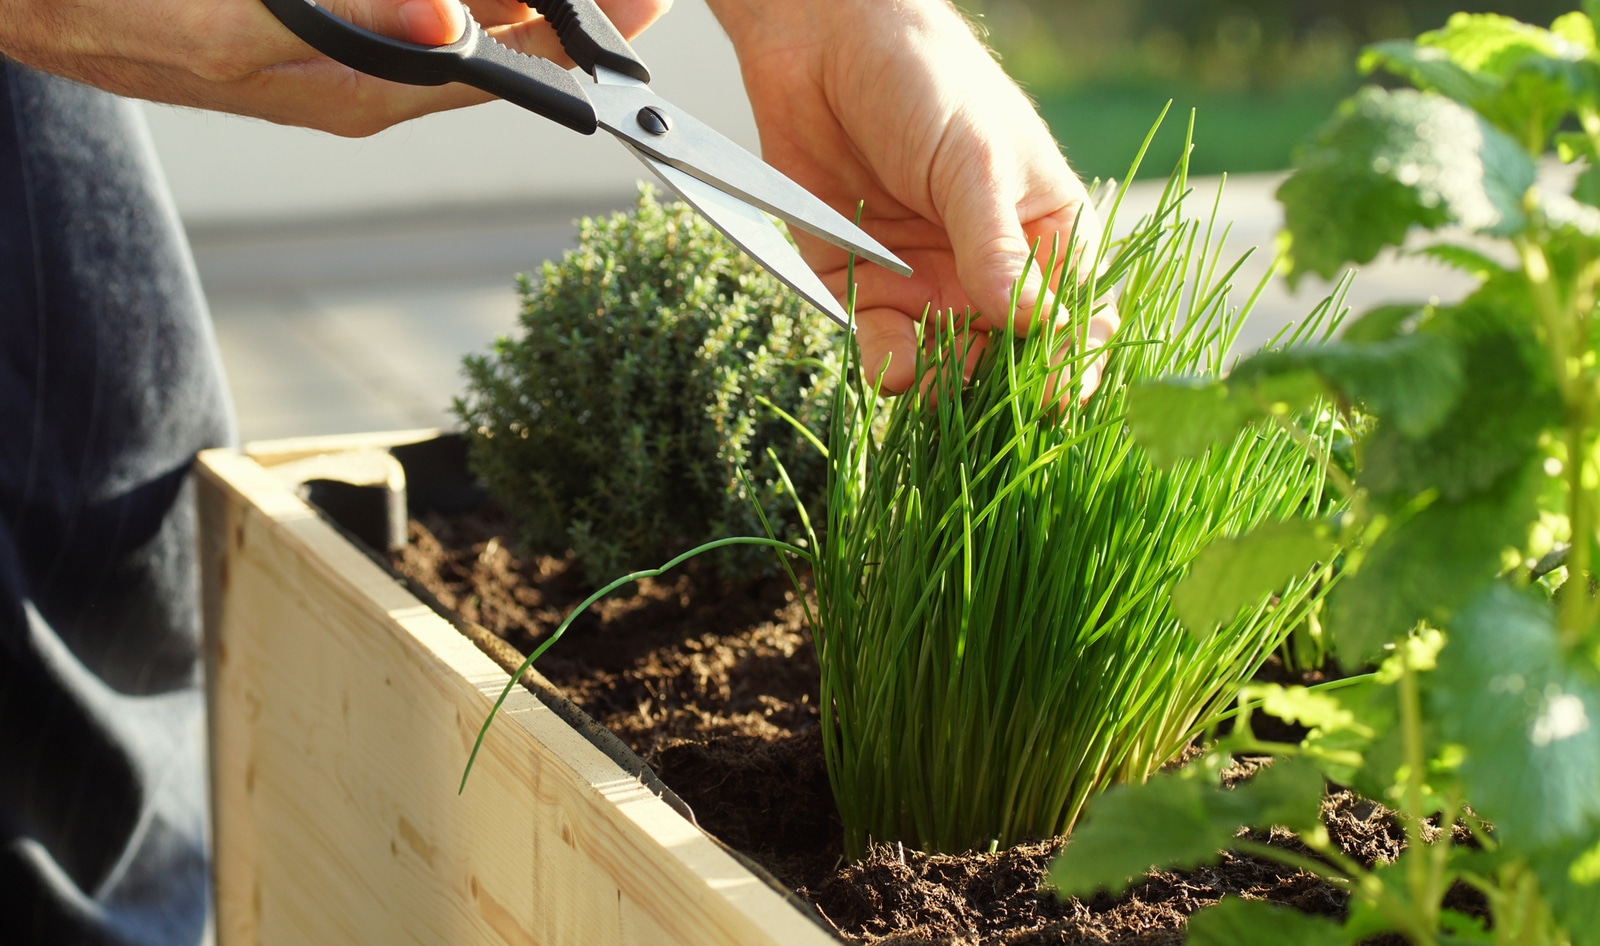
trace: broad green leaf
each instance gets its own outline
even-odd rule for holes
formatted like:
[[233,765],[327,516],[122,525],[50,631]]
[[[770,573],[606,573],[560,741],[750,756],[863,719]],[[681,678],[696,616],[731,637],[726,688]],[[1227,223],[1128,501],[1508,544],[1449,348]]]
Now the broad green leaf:
[[1422,34],[1418,40],[1419,44],[1435,49],[1449,57],[1451,61],[1472,72],[1503,76],[1510,74],[1530,55],[1559,55],[1561,48],[1550,31],[1498,14],[1455,13],[1443,28]]
[[1134,440],[1147,451],[1155,465],[1168,467],[1182,460],[1202,456],[1213,444],[1232,440],[1256,413],[1252,407],[1231,397],[1227,388],[1220,382],[1176,379],[1132,387],[1128,392],[1128,414],[1130,431]]
[[[1308,372],[1317,375],[1331,390],[1392,422],[1409,437],[1421,437],[1433,429],[1449,414],[1463,388],[1461,358],[1449,340],[1411,333],[1373,342],[1342,341],[1281,351],[1264,351],[1238,364],[1227,380],[1227,388],[1237,396],[1264,383],[1266,379],[1286,378]],[[1317,390],[1308,385],[1307,394]]]
[[1415,91],[1368,88],[1342,104],[1337,115],[1295,156],[1295,173],[1277,192],[1285,208],[1289,274],[1292,280],[1309,271],[1330,279],[1347,263],[1368,263],[1383,248],[1400,245],[1414,226],[1432,229],[1455,223],[1473,231],[1505,236],[1519,232],[1527,225],[1521,199],[1537,177],[1534,163],[1517,142],[1467,108],[1444,97]]
[[1468,106],[1493,91],[1494,83],[1469,71],[1451,59],[1448,51],[1407,40],[1391,40],[1374,44],[1364,49],[1358,64],[1362,72],[1369,73],[1381,68],[1404,78],[1424,91],[1435,92]]
[[1440,911],[1440,925],[1444,932],[1436,938],[1440,946],[1493,946],[1497,941],[1495,937],[1486,927],[1485,922],[1482,918],[1446,908]]
[[1489,280],[1481,290],[1461,305],[1432,311],[1416,334],[1434,336],[1457,350],[1462,377],[1472,380],[1461,389],[1448,414],[1420,439],[1396,417],[1384,416],[1365,444],[1360,483],[1377,496],[1408,498],[1436,488],[1446,500],[1461,500],[1489,488],[1509,471],[1529,463],[1545,430],[1562,421],[1561,399],[1549,379],[1549,359],[1535,338],[1526,282],[1520,272]]
[[1256,605],[1267,595],[1278,590],[1326,558],[1336,549],[1326,524],[1306,519],[1264,524],[1248,534],[1212,542],[1196,558],[1187,575],[1172,590],[1173,609],[1186,628],[1200,638],[1208,637],[1217,627],[1233,619],[1243,607]]
[[1523,541],[1528,525],[1536,515],[1540,470],[1532,466],[1505,476],[1494,488],[1458,502],[1440,499],[1413,516],[1393,526],[1370,548],[1355,574],[1346,574],[1330,594],[1326,626],[1344,663],[1357,667],[1377,657],[1385,644],[1402,638],[1419,620],[1443,621],[1486,586],[1500,570],[1502,550]]
[[1468,797],[1479,813],[1494,823],[1508,844],[1523,846],[1555,845],[1576,838],[1592,838],[1600,810],[1600,695],[1591,672],[1585,673],[1569,663],[1562,651],[1549,602],[1498,583],[1461,610],[1449,626],[1449,641],[1440,655],[1438,672],[1429,678],[1430,701],[1444,738],[1464,746],[1468,754],[1459,771]]
[[[1348,914],[1342,928],[1358,942],[1365,942],[1395,929],[1393,918],[1385,915],[1375,902],[1374,891],[1368,890],[1365,895],[1351,896],[1348,905]],[[1385,863],[1380,860],[1369,869],[1370,878],[1376,881],[1393,902],[1405,902],[1411,897],[1404,870],[1399,861]]]
[[1596,32],[1593,20],[1583,12],[1575,11],[1560,17],[1552,23],[1550,31],[1558,37],[1574,46],[1577,52],[1587,55],[1593,55],[1596,50]]
[[1445,243],[1435,243],[1417,251],[1413,255],[1424,258],[1430,259],[1484,281],[1496,275],[1504,274],[1507,270],[1506,266],[1475,249],[1457,244]]
[[1600,207],[1600,167],[1591,166],[1581,173],[1576,182],[1571,196],[1575,200],[1592,207]]
[[1215,905],[1194,914],[1189,921],[1187,941],[1192,946],[1315,946],[1344,946],[1355,942],[1339,925],[1328,919],[1308,915],[1289,908],[1260,901],[1247,901],[1229,895]]
[[1133,386],[1128,393],[1128,424],[1134,441],[1144,448],[1157,466],[1168,467],[1183,460],[1201,457],[1214,444],[1231,442],[1247,425],[1272,415],[1286,415],[1314,406],[1327,392],[1316,375],[1295,363],[1285,363],[1281,371],[1255,371],[1247,383],[1175,378]]
[[[1454,14],[1443,29],[1424,34],[1416,41],[1419,54],[1427,51],[1461,69],[1477,88],[1460,97],[1440,86],[1439,91],[1452,95],[1516,137],[1529,151],[1542,151],[1549,134],[1579,101],[1592,101],[1599,81],[1591,55],[1593,51],[1593,26],[1584,16],[1563,17],[1551,31],[1497,14]],[[1397,69],[1399,73],[1415,79],[1412,73]],[[1415,80],[1426,83],[1428,75]]]
[[1366,345],[1332,344],[1307,352],[1314,368],[1334,388],[1397,427],[1405,437],[1422,437],[1437,427],[1455,405],[1464,386],[1461,359],[1454,346],[1438,338],[1412,334]]
[[1200,778],[1192,771],[1158,775],[1142,785],[1119,785],[1090,803],[1085,820],[1074,832],[1070,843],[1050,868],[1049,883],[1065,896],[1084,896],[1104,888],[1119,894],[1130,882],[1150,870],[1213,864],[1241,827],[1279,825],[1294,830],[1307,830],[1317,825],[1325,782],[1315,768],[1302,759],[1282,759],[1236,789],[1228,790]]
[[[1381,799],[1392,784],[1394,771],[1388,760],[1388,747],[1382,744],[1385,736],[1395,730],[1398,713],[1393,687],[1381,685],[1370,678],[1364,682],[1318,696],[1335,704],[1339,709],[1322,714],[1323,725],[1319,725],[1307,734],[1304,745],[1323,774],[1338,784],[1350,786],[1373,798]],[[1334,721],[1350,719],[1348,725],[1334,725]]]
[[1585,839],[1534,852],[1531,861],[1538,876],[1542,893],[1557,921],[1567,929],[1574,946],[1600,946],[1600,840]]
[[1398,303],[1374,307],[1346,325],[1341,335],[1342,340],[1348,343],[1366,343],[1387,341],[1401,334],[1416,317],[1424,311],[1424,305],[1417,303]]
[[1239,696],[1241,702],[1258,701],[1261,711],[1284,721],[1327,732],[1349,729],[1369,737],[1375,734],[1371,727],[1361,722],[1351,708],[1337,698],[1336,693],[1325,693],[1302,686],[1285,686],[1278,684],[1251,684],[1241,689]]

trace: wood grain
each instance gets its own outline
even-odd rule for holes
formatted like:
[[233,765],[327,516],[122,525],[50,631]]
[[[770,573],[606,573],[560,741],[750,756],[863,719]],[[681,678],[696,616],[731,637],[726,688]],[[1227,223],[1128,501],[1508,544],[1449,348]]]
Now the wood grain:
[[507,678],[503,670],[341,537],[252,459],[232,451],[209,451],[199,461],[206,599],[219,941],[222,946],[328,944],[582,944],[586,946],[819,946],[833,939],[519,687],[494,725],[463,795],[455,790],[478,726]]

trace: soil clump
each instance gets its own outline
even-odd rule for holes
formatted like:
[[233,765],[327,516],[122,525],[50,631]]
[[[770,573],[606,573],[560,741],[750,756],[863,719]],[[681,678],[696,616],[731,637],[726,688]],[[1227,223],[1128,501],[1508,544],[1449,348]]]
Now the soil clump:
[[[690,807],[703,827],[796,890],[845,940],[876,946],[1049,946],[1073,944],[1181,944],[1187,916],[1227,895],[1270,900],[1313,914],[1342,916],[1346,894],[1309,874],[1232,853],[1192,873],[1155,872],[1120,897],[1059,900],[1039,887],[1062,840],[1040,840],[993,853],[923,854],[894,845],[876,847],[862,863],[844,863],[840,828],[824,766],[815,691],[819,671],[806,628],[806,603],[783,576],[739,588],[722,586],[692,565],[680,574],[642,582],[604,601],[580,618],[538,664],[541,673],[639,754]],[[392,565],[462,617],[488,629],[525,653],[551,633],[588,592],[572,561],[524,554],[513,545],[514,524],[492,507],[474,514],[410,523],[410,545],[392,555]],[[1324,819],[1340,848],[1368,865],[1394,860],[1404,844],[1404,831],[1390,811],[1351,792],[1337,792],[1324,802]],[[1482,916],[1484,906],[1469,889],[1453,891],[1451,907]],[[1297,847],[1292,836],[1274,831],[1257,839]],[[1260,763],[1242,759],[1235,772],[1242,778]],[[1372,945],[1402,942],[1384,937]]]

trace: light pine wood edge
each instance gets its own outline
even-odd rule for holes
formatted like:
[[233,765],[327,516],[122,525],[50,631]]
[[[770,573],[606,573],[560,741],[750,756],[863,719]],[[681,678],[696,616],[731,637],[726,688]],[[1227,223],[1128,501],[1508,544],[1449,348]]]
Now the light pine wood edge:
[[272,440],[254,441],[244,445],[242,452],[262,466],[269,467],[324,454],[373,449],[383,449],[423,442],[439,436],[444,432],[436,427],[410,430],[316,436]]
[[[503,670],[357,550],[250,457],[219,449],[202,454],[199,464],[207,614],[208,684],[211,694],[219,942],[224,946],[258,943],[526,943],[820,946],[834,940],[519,687],[501,711],[463,796],[454,789],[479,724],[508,678]],[[371,447],[373,438],[352,438],[351,447]],[[339,449],[324,439],[314,452]]]

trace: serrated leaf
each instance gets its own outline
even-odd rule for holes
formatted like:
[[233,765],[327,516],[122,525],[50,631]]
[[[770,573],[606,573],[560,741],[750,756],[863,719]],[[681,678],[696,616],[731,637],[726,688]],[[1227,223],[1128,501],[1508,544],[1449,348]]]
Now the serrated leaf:
[[1351,730],[1370,738],[1374,733],[1371,727],[1362,723],[1351,709],[1333,694],[1312,690],[1303,686],[1285,686],[1278,684],[1251,684],[1241,690],[1239,696],[1240,702],[1258,702],[1261,711],[1283,721],[1326,732]]
[[1593,51],[1593,29],[1586,17],[1564,18],[1550,31],[1499,14],[1454,14],[1443,29],[1424,34],[1417,41],[1418,48],[1443,57],[1469,75],[1477,90],[1458,99],[1516,137],[1529,151],[1542,151],[1551,132],[1579,101],[1592,101],[1600,79],[1590,55]]
[[1408,437],[1415,438],[1429,433],[1452,411],[1463,388],[1462,363],[1455,346],[1448,339],[1410,333],[1372,342],[1342,341],[1281,351],[1262,352],[1240,363],[1226,381],[1231,392],[1262,377],[1283,377],[1299,371],[1313,372],[1332,390],[1388,420]]
[[1411,497],[1435,488],[1448,500],[1457,501],[1490,487],[1510,470],[1524,466],[1537,451],[1541,434],[1562,421],[1561,399],[1549,379],[1549,359],[1533,335],[1533,321],[1525,278],[1518,272],[1495,278],[1459,306],[1434,310],[1418,332],[1444,339],[1455,348],[1462,363],[1462,376],[1470,379],[1446,417],[1420,438],[1386,416],[1366,439],[1359,483],[1378,497]]
[[1168,467],[1182,460],[1201,456],[1214,444],[1230,440],[1247,424],[1255,412],[1252,407],[1231,398],[1226,387],[1219,382],[1176,379],[1150,384],[1137,385],[1128,391],[1129,428],[1134,441],[1146,450],[1157,466]]
[[1374,44],[1364,49],[1358,64],[1362,72],[1369,73],[1381,68],[1405,79],[1423,90],[1437,93],[1468,106],[1493,90],[1492,85],[1452,60],[1447,51],[1407,40],[1391,40]]
[[1187,630],[1201,638],[1208,637],[1217,627],[1233,619],[1243,607],[1256,605],[1267,595],[1278,590],[1325,559],[1336,549],[1326,524],[1306,519],[1264,524],[1246,535],[1214,541],[1196,557],[1187,575],[1174,586],[1171,595],[1174,611]]
[[1247,901],[1228,895],[1215,905],[1194,914],[1189,920],[1187,942],[1193,946],[1307,946],[1343,946],[1356,942],[1340,926],[1330,920],[1261,901]]
[[1343,341],[1353,343],[1382,342],[1400,335],[1406,327],[1425,307],[1419,303],[1396,303],[1373,307],[1346,326],[1341,335]]
[[1437,938],[1440,946],[1469,946],[1469,944],[1481,944],[1485,946],[1496,943],[1496,939],[1486,927],[1485,921],[1481,918],[1446,908],[1440,911],[1440,926],[1445,932]]
[[1600,695],[1590,672],[1585,674],[1566,660],[1557,634],[1553,609],[1548,601],[1498,583],[1463,608],[1449,625],[1449,641],[1440,655],[1438,672],[1429,681],[1430,702],[1444,738],[1464,746],[1468,754],[1459,771],[1469,799],[1479,813],[1494,823],[1508,845],[1546,846],[1592,836],[1600,810]]
[[1407,335],[1368,345],[1334,344],[1313,353],[1314,368],[1333,386],[1394,425],[1406,437],[1417,438],[1431,432],[1450,413],[1464,387],[1462,361],[1454,346],[1443,340],[1423,335]]
[[1393,687],[1380,685],[1369,678],[1364,682],[1320,696],[1333,702],[1353,721],[1350,725],[1314,728],[1306,737],[1304,745],[1320,769],[1331,781],[1354,788],[1373,798],[1383,798],[1393,779],[1394,771],[1389,763],[1387,747],[1381,744],[1386,736],[1397,728],[1398,708]]
[[1433,229],[1454,223],[1474,231],[1504,236],[1519,232],[1527,225],[1521,199],[1537,177],[1534,162],[1515,140],[1467,108],[1440,95],[1414,91],[1367,88],[1345,102],[1335,117],[1295,156],[1295,172],[1277,191],[1285,208],[1289,274],[1292,280],[1309,271],[1330,279],[1347,263],[1368,263],[1383,248],[1400,245],[1414,226]]
[[1457,244],[1443,243],[1434,243],[1410,255],[1435,261],[1481,280],[1486,280],[1496,275],[1504,274],[1507,270],[1506,266],[1475,249]]
[[1575,11],[1560,17],[1553,22],[1550,29],[1552,33],[1574,46],[1585,55],[1593,54],[1596,50],[1596,32],[1594,23],[1588,15],[1581,11]]
[[1504,77],[1517,70],[1529,56],[1562,56],[1564,41],[1547,30],[1498,14],[1457,13],[1451,16],[1443,28],[1425,33],[1418,40],[1419,44],[1448,56],[1451,61],[1472,72]]
[[1330,594],[1325,625],[1346,665],[1359,666],[1377,658],[1385,644],[1400,639],[1420,620],[1445,621],[1458,607],[1483,589],[1499,571],[1503,549],[1521,542],[1536,512],[1540,471],[1531,466],[1507,476],[1493,488],[1457,503],[1441,499],[1404,521],[1392,527],[1370,548],[1355,574],[1346,574]]
[[1083,823],[1075,830],[1067,847],[1051,866],[1048,882],[1064,896],[1083,896],[1105,888],[1117,895],[1132,881],[1153,868],[1190,867],[1215,862],[1241,826],[1281,825],[1292,830],[1307,830],[1317,825],[1324,786],[1322,776],[1304,759],[1282,759],[1236,789],[1227,790],[1188,771],[1158,775],[1142,785],[1119,785],[1090,803]]

